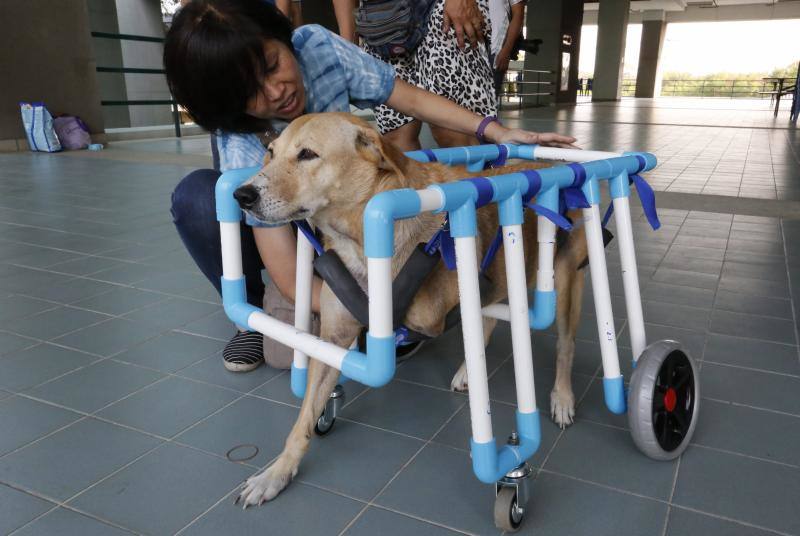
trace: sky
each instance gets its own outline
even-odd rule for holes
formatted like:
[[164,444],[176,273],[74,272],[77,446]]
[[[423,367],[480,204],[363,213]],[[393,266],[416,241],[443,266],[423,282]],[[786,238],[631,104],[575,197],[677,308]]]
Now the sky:
[[[700,75],[724,71],[735,73],[762,72],[787,65],[800,60],[800,19],[785,20],[687,23],[668,23],[662,55],[662,72],[685,72],[695,75]],[[638,64],[642,24],[630,24],[627,31],[624,67],[625,75],[635,77]],[[594,69],[597,25],[587,25],[582,27],[579,72],[592,73]]]

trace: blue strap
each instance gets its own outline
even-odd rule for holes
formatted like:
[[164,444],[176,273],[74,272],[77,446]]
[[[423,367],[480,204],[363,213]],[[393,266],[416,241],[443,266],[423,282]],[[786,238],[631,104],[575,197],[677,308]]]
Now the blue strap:
[[491,182],[485,177],[475,177],[462,180],[464,181],[472,183],[478,193],[478,198],[475,204],[475,209],[485,206],[491,202],[494,194],[493,188]]
[[[643,208],[644,213],[651,227],[655,230],[659,229],[661,225],[657,213],[655,202],[655,195],[652,188],[640,175],[634,174],[629,177],[629,182],[635,185],[637,193]],[[602,221],[602,226],[605,227],[614,211],[612,200],[607,209]]]
[[424,149],[420,152],[423,152],[428,158],[430,163],[431,162],[438,162],[438,160],[435,154],[432,150],[428,149]]
[[394,334],[395,342],[396,347],[403,345],[408,337],[408,330],[406,326],[402,325],[396,329]]
[[503,166],[506,164],[508,155],[508,148],[504,145],[497,145],[498,150],[499,154],[498,158],[492,161],[487,163],[486,168],[498,168]]
[[538,215],[546,217],[557,226],[568,231],[572,231],[572,225],[566,217],[543,206],[529,202],[526,206],[534,211]]
[[481,262],[480,269],[480,273],[483,274],[488,268],[491,264],[494,259],[499,248],[502,244],[502,227],[499,225],[496,234]]
[[309,225],[305,220],[298,220],[291,223],[300,231],[301,231],[312,245],[318,255],[322,255],[325,251],[324,248]]
[[540,191],[542,182],[541,175],[535,170],[524,170],[520,172],[527,178],[529,186],[527,192],[522,198],[524,203],[526,204]]
[[586,180],[586,170],[581,164],[575,163],[571,163],[566,165],[573,170],[575,177],[571,186],[567,188],[560,190],[559,195],[559,213],[564,214],[569,210],[580,208],[589,208],[590,206],[581,188],[584,184]]

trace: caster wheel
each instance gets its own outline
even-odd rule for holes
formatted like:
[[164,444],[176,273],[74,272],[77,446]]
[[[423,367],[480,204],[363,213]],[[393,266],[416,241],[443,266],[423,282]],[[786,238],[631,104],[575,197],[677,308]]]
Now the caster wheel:
[[695,430],[699,407],[699,376],[694,362],[678,342],[665,340],[654,343],[646,348],[639,360],[631,378],[628,399],[628,422],[635,444],[646,455],[657,460],[670,460],[678,457],[687,447]]
[[494,508],[494,517],[495,525],[500,529],[506,532],[515,532],[520,529],[524,514],[517,501],[517,493],[515,488],[508,486],[500,489],[496,497]]
[[314,430],[315,434],[319,436],[323,436],[329,433],[332,429],[336,421],[335,417],[329,419],[324,411],[315,425]]

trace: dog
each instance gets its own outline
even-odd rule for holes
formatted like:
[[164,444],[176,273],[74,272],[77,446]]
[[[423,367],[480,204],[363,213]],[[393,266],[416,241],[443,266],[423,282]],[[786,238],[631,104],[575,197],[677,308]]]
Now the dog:
[[[363,247],[362,215],[367,202],[378,192],[401,188],[421,189],[435,183],[451,182],[468,176],[500,174],[547,165],[533,162],[470,174],[462,167],[413,161],[385,140],[367,123],[347,113],[307,114],[293,121],[280,136],[270,144],[263,168],[239,188],[235,194],[241,206],[259,220],[275,224],[307,218],[322,231],[326,249],[334,249],[363,289],[367,287],[367,267]],[[582,227],[570,233],[558,246],[555,262],[558,340],[555,384],[551,393],[551,416],[562,429],[573,422],[575,401],[571,385],[571,371],[584,284],[580,265],[587,257],[586,239]],[[246,482],[237,500],[246,507],[272,500],[293,478],[308,447],[314,428],[339,377],[339,371],[313,359],[309,363],[306,392],[297,421],[287,438],[284,450],[272,465]],[[436,337],[444,331],[446,314],[459,303],[457,276],[440,262],[426,279],[407,312],[404,324],[409,328],[430,337]],[[327,285],[323,285],[320,298],[321,338],[343,347],[350,345],[363,327],[340,302]],[[418,243],[426,243],[443,224],[443,214],[424,213],[417,217],[395,222],[395,255],[392,262],[393,275],[397,274]],[[528,288],[534,288],[537,260],[537,217],[528,217],[523,227]],[[486,273],[493,284],[481,301],[484,306],[507,298],[504,255],[498,255]],[[491,205],[478,211],[478,251],[485,251],[496,233],[498,222],[497,206]],[[462,392],[468,388],[466,369],[464,363],[453,377],[451,388]],[[483,322],[485,341],[489,340],[497,320],[485,317]]]

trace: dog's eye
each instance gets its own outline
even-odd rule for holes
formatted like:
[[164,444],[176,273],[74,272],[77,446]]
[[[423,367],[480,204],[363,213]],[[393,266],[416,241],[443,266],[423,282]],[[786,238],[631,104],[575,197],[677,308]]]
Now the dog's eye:
[[309,160],[313,159],[318,158],[318,154],[317,154],[309,149],[304,148],[298,153],[297,158],[298,161]]

